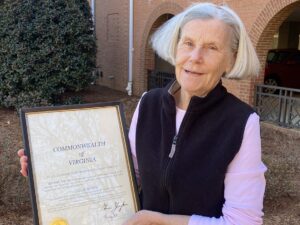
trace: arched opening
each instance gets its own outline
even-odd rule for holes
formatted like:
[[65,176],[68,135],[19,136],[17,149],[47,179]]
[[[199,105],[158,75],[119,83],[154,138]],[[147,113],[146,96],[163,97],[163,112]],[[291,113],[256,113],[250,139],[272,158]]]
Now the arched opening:
[[[300,53],[299,49],[300,21],[300,1],[288,5],[277,12],[265,27],[258,40],[257,47],[256,47],[262,68],[259,77],[254,82],[253,87],[256,83],[256,96],[255,106],[262,120],[271,121],[281,126],[296,127],[300,128],[300,116],[299,112],[300,106]],[[270,85],[266,87],[261,85],[264,83]]]
[[272,54],[269,59],[267,59],[268,54],[269,50],[274,49],[298,49],[299,45],[300,20],[300,1],[295,3],[294,3],[287,6],[278,12],[270,21],[264,29],[262,33],[259,38],[256,49],[261,63],[262,69],[260,74],[258,78],[255,83],[264,83],[265,77],[265,70],[266,62],[271,58]]
[[270,85],[292,88],[300,89],[300,23],[300,7],[296,7],[281,24],[277,32],[273,35],[272,46],[268,51],[265,64],[264,77],[264,83]]
[[159,16],[153,24],[150,30],[147,40],[147,44],[145,50],[145,68],[144,66],[147,76],[147,88],[148,90],[153,88],[166,86],[165,85],[174,77],[175,70],[173,66],[169,63],[162,59],[156,54],[155,54],[150,45],[149,42],[152,35],[161,25],[174,16],[173,14],[167,14],[169,13]]

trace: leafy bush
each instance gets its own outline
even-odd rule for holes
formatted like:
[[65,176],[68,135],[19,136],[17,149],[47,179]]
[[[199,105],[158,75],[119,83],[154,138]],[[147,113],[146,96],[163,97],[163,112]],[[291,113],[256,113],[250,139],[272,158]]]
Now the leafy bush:
[[19,108],[25,106],[50,105],[55,104],[61,100],[61,95],[66,91],[77,91],[81,90],[96,79],[92,72],[95,66],[96,49],[92,18],[87,0],[4,0],[0,7],[0,105],[7,107],[12,107]]

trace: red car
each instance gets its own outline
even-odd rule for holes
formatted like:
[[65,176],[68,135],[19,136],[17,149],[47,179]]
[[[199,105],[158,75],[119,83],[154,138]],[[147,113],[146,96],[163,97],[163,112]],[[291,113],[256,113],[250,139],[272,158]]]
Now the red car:
[[264,84],[268,85],[279,86],[300,89],[300,51],[296,49],[273,49],[268,52],[265,70]]

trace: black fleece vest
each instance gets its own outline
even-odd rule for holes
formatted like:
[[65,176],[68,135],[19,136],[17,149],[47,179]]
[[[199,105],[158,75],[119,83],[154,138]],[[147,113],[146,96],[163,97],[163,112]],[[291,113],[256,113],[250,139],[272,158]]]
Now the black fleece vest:
[[[176,111],[174,98],[168,92],[168,88],[151,90],[141,99],[136,136],[136,145],[138,164],[141,178],[142,196],[142,208],[169,214],[175,214],[190,215],[195,214],[212,217],[220,217],[222,213],[222,208],[224,201],[224,179],[227,168],[241,146],[244,130],[247,120],[253,109],[232,95],[219,83],[205,98],[192,97],[178,133],[175,139],[175,129]],[[175,152],[171,159],[169,156],[173,142]]]

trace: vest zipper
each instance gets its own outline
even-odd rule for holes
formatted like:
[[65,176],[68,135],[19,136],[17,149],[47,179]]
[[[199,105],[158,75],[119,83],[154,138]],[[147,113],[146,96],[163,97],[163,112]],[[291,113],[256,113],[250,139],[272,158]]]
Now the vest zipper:
[[[178,135],[175,135],[173,138],[171,149],[169,155],[169,160],[166,167],[165,171],[164,180],[164,186],[167,190],[167,178],[169,174],[169,169],[173,161],[172,159],[175,153],[176,149],[176,145],[178,137]],[[169,213],[173,212],[171,211],[173,207],[173,204],[172,199],[169,198]]]
[[176,144],[178,137],[176,134],[173,139],[173,140],[170,153],[169,154],[169,158],[172,158],[174,156],[176,149]]
[[[182,133],[183,125],[185,125],[186,121],[186,115],[185,115],[181,124],[180,128],[178,132],[173,138],[171,149],[169,155],[168,154],[169,159],[165,170],[164,179],[164,186],[167,190],[167,179],[170,171],[169,170],[170,166],[172,165],[174,160],[172,160],[174,155],[176,151],[177,143],[179,135],[180,134]],[[169,213],[172,214],[173,210],[173,201],[169,196]]]

